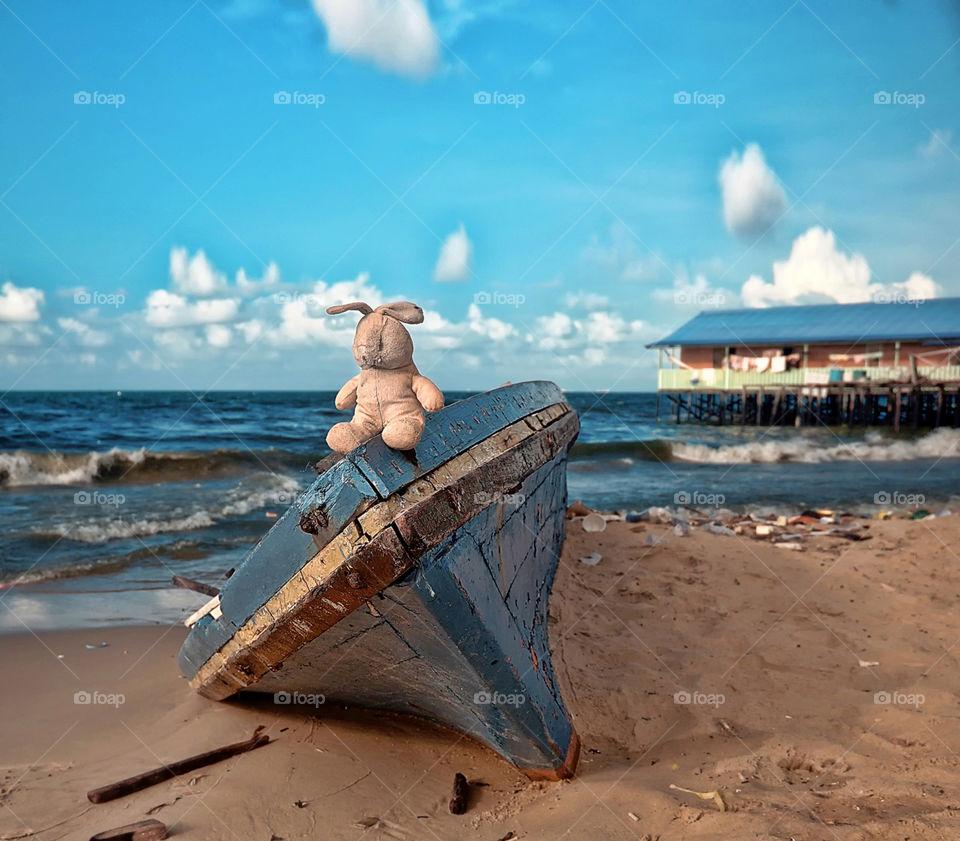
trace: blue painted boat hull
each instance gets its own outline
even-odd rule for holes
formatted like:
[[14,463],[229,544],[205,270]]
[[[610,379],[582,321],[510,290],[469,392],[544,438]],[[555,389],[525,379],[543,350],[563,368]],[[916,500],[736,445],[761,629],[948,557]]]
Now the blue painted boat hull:
[[317,479],[250,554],[220,594],[220,616],[206,616],[195,625],[180,654],[181,669],[200,693],[219,700],[240,691],[273,693],[281,703],[302,692],[335,701],[422,716],[453,728],[487,745],[533,778],[556,779],[573,775],[580,746],[552,671],[547,630],[548,598],[564,537],[566,502],[566,457],[579,429],[578,418],[552,383],[523,383],[470,398],[429,417],[423,440],[412,454],[396,453],[375,440],[353,452]]

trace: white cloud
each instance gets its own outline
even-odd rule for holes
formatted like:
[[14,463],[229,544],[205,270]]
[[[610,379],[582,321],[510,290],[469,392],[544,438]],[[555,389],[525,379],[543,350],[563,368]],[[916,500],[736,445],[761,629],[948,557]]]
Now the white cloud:
[[418,328],[418,332],[437,333],[442,333],[451,330],[453,324],[436,311],[428,309],[424,311],[424,320]]
[[227,278],[215,269],[201,248],[191,259],[186,248],[173,247],[170,253],[169,270],[170,278],[175,288],[184,295],[209,296],[223,293],[227,287]]
[[724,223],[731,233],[740,236],[753,236],[761,234],[771,227],[786,209],[786,198],[775,175],[766,162],[759,145],[752,143],[747,145],[741,157],[735,150],[721,165],[718,180],[721,187]]
[[162,289],[152,291],[147,299],[146,322],[151,326],[165,328],[224,322],[235,319],[239,311],[239,300],[230,298],[207,299],[191,302],[182,296]]
[[545,350],[554,350],[565,346],[568,340],[575,334],[576,328],[573,319],[565,313],[556,312],[548,316],[540,316],[535,321],[535,331],[531,335],[536,337],[536,343]]
[[270,342],[281,345],[317,343],[339,347],[351,347],[358,314],[353,312],[334,317],[326,316],[325,311],[328,306],[354,301],[363,301],[375,307],[383,303],[382,293],[371,284],[368,273],[362,273],[353,279],[329,284],[318,280],[308,294],[282,295],[281,324],[269,334]]
[[620,315],[603,312],[594,312],[589,315],[584,323],[583,332],[588,343],[592,345],[601,344],[611,344],[622,340],[631,328]]
[[837,250],[834,233],[819,227],[812,227],[794,240],[788,260],[773,263],[773,280],[770,284],[755,274],[742,285],[741,296],[747,307],[763,307],[776,304],[789,304],[828,300],[845,303],[869,300],[876,287],[871,287],[869,266],[865,257],[857,253],[847,255]]
[[596,366],[602,364],[605,358],[605,350],[598,348],[586,348],[583,355],[584,362],[590,366]]
[[63,330],[76,336],[80,344],[87,347],[100,347],[109,344],[110,340],[108,335],[91,327],[87,324],[75,318],[59,318],[57,321],[58,326]]
[[672,286],[668,288],[659,288],[653,291],[652,296],[654,300],[671,302],[676,306],[703,310],[713,308],[730,308],[737,305],[737,295],[722,288],[711,286],[705,275],[701,273],[696,274],[691,281],[686,269],[680,269],[674,277]]
[[240,322],[234,325],[241,334],[247,343],[251,343],[258,340],[263,333],[264,327],[262,322],[256,319],[253,319],[248,321]]
[[[217,270],[207,257],[203,249],[198,250],[191,258],[186,248],[175,246],[171,248],[169,262],[169,273],[173,288],[179,293],[186,296],[199,297],[223,296],[229,293],[230,287],[226,274]],[[235,283],[235,293],[245,297],[251,297],[279,289],[281,278],[279,267],[272,261],[264,267],[263,277],[257,279],[249,276],[243,267],[236,272]]]
[[434,280],[441,282],[459,282],[467,280],[470,274],[473,254],[473,245],[467,235],[465,228],[461,223],[458,229],[447,236],[441,247],[434,271]]
[[885,299],[890,300],[924,301],[938,297],[942,291],[941,287],[933,279],[918,271],[914,271],[905,282],[889,284],[883,291],[875,295],[875,299],[881,300]]
[[794,240],[788,260],[773,263],[773,282],[767,283],[759,275],[753,275],[742,285],[741,296],[745,305],[751,307],[833,301],[841,304],[874,300],[924,299],[935,297],[941,289],[932,279],[918,272],[913,273],[906,282],[889,284],[871,283],[871,273],[867,259],[859,253],[844,254],[837,247],[833,232],[813,226]]
[[643,321],[628,321],[617,313],[596,311],[588,314],[585,319],[573,319],[567,313],[557,312],[536,318],[533,329],[526,337],[527,342],[542,350],[554,352],[561,350],[568,351],[579,351],[582,355],[591,350],[590,357],[596,361],[589,364],[600,364],[603,360],[603,349],[596,347],[621,343],[636,338],[644,328]]
[[41,290],[30,287],[18,287],[8,280],[0,289],[0,321],[15,322],[37,321],[40,317],[39,306],[43,304],[45,300],[44,294]]
[[175,357],[187,357],[194,358],[203,351],[202,340],[193,331],[185,329],[162,330],[154,335],[154,341],[161,351],[164,351]]
[[425,4],[420,0],[313,0],[313,7],[327,29],[329,47],[332,52],[370,61],[380,69],[416,78],[427,77],[436,67],[439,52],[438,39]]
[[498,319],[485,317],[477,303],[471,303],[468,309],[467,318],[470,330],[495,342],[500,342],[517,334],[516,329],[508,323]]
[[323,314],[327,307],[348,302],[363,301],[375,308],[386,302],[382,292],[371,283],[369,272],[361,272],[355,278],[328,284],[323,281],[317,281],[312,289],[311,297],[319,314]]
[[259,281],[249,277],[243,268],[239,269],[236,275],[236,286],[241,295],[248,297],[277,289],[280,284],[280,271],[275,262],[271,261],[265,268],[263,276]]
[[209,324],[205,329],[205,333],[207,341],[212,347],[221,348],[228,347],[231,343],[233,334],[229,327],[219,324]]
[[51,337],[51,330],[44,325],[25,322],[8,322],[0,324],[0,346],[36,347],[49,341]]

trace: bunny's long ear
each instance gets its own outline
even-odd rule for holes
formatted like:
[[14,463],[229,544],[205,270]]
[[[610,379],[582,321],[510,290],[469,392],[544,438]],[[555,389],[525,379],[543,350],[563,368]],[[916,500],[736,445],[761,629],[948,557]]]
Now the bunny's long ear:
[[340,305],[332,306],[326,309],[327,315],[336,315],[351,310],[356,310],[365,315],[373,312],[372,308],[367,304],[363,302],[353,302]]
[[418,324],[423,322],[424,318],[423,310],[418,306],[410,302],[401,301],[382,305],[376,308],[376,312],[381,312],[398,320],[404,323],[411,324]]

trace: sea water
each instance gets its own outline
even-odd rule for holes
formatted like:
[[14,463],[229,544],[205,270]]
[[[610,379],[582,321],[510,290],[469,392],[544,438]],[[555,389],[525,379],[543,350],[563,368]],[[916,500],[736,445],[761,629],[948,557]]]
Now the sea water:
[[[323,441],[327,428],[345,416],[333,408],[334,392],[123,392],[12,393],[4,396],[0,424],[0,630],[31,630],[121,622],[171,622],[191,613],[204,597],[169,587],[173,573],[219,584],[315,476],[312,465],[329,452]],[[892,433],[877,429],[710,426],[656,421],[656,395],[643,393],[568,393],[567,398],[580,414],[581,432],[567,468],[569,496],[599,509],[641,510],[648,507],[687,505],[709,512],[718,508],[793,513],[814,506],[871,514],[880,510],[960,510],[960,429]],[[448,403],[463,396],[450,392]]]

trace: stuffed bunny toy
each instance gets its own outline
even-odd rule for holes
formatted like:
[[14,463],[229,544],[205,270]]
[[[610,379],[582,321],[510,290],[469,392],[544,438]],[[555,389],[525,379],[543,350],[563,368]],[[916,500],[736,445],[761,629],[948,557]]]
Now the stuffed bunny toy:
[[336,408],[343,411],[355,407],[353,421],[337,423],[326,436],[328,447],[344,455],[380,433],[386,445],[399,450],[411,450],[419,443],[424,429],[424,410],[434,412],[444,408],[444,396],[433,382],[420,374],[413,361],[413,342],[404,324],[423,323],[424,315],[420,307],[407,301],[386,304],[373,309],[366,303],[354,302],[328,308],[326,314],[335,315],[355,309],[363,314],[358,324],[353,345],[353,356],[362,370],[342,387],[335,399]]

